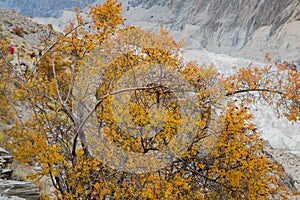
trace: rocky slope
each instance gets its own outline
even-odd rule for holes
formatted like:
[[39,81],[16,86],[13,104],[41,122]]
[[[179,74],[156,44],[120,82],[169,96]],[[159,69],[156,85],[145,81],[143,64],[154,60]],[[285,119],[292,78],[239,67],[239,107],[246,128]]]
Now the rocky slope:
[[[127,20],[127,24],[140,25],[146,28],[152,29],[162,24],[176,32],[177,37],[186,39],[188,44],[188,48],[204,48],[210,51],[245,57],[253,59],[262,60],[266,52],[269,52],[274,59],[278,59],[290,61],[295,61],[300,64],[300,0],[252,0],[251,3],[246,0],[219,0],[215,1],[203,0],[118,0],[123,3],[124,15]],[[89,4],[103,3],[104,0],[59,0],[49,1],[27,0],[0,0],[0,6],[15,10],[26,16],[44,17],[45,19],[38,18],[46,23],[48,17],[60,17],[67,19],[74,14],[68,12],[62,17],[63,10],[69,10],[76,5],[82,8]],[[51,18],[50,23],[53,23],[55,28],[58,19]],[[60,30],[64,26],[60,25]]]
[[82,8],[94,2],[96,0],[53,0],[49,1],[31,0],[1,0],[0,3],[0,7],[11,10],[14,10],[25,16],[42,17],[57,17],[61,16],[63,10],[71,10],[75,6]]
[[[14,60],[13,58],[14,69],[20,72],[21,70],[20,63],[26,63],[29,67],[35,60],[30,57],[30,53],[38,51],[36,44],[40,42],[44,37],[49,36],[50,33],[54,33],[51,26],[44,26],[32,21],[30,19],[20,15],[15,12],[0,9],[0,34],[9,40],[11,44],[15,46]],[[40,190],[42,185],[44,193],[48,192],[53,188],[48,189],[48,181],[45,177],[42,184],[38,186],[30,182],[20,180],[25,180],[25,174],[29,174],[22,169],[26,167],[15,163],[12,165],[12,155],[4,149],[0,148],[0,200],[10,199],[23,200],[23,199],[34,200],[40,199],[41,194]],[[23,118],[27,116],[29,112],[22,112],[22,110],[26,110],[26,105],[19,105],[16,110],[20,110],[19,117]],[[8,124],[0,124],[0,136],[10,125]],[[23,177],[19,177],[18,173],[21,173]],[[1,138],[3,143],[5,139]],[[13,171],[12,169],[18,169]]]
[[[210,51],[224,53],[230,53],[234,55],[240,55],[254,58],[263,57],[265,52],[271,52],[271,56],[282,59],[294,60],[300,62],[300,0],[254,0],[250,2],[246,0],[220,0],[216,1],[202,0],[132,0],[129,4],[133,7],[132,16],[138,9],[151,10],[148,15],[144,14],[143,18],[138,20],[154,23],[162,23],[174,30],[179,31],[191,37],[203,47]],[[161,11],[162,7],[164,11],[164,15],[154,10]]]
[[49,35],[55,33],[53,30],[51,25],[45,26],[37,23],[28,18],[21,15],[15,12],[9,11],[0,8],[0,30],[2,35],[10,39],[10,43],[15,47],[15,60],[18,60],[18,62],[26,61],[34,61],[29,59],[32,52],[38,52],[36,45],[42,41],[44,37],[49,37]]

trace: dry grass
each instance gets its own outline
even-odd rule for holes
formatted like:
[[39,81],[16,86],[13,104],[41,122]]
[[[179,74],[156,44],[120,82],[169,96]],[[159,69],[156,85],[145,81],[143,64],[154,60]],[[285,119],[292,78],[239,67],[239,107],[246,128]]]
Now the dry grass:
[[0,147],[4,147],[6,141],[6,137],[2,130],[1,131],[1,126],[0,128]]
[[33,171],[35,170],[33,170],[26,166],[21,164],[16,161],[13,161],[12,166],[11,165],[12,170],[14,170],[12,175],[12,179],[22,181],[28,181],[30,180],[26,177],[29,175],[35,172]]

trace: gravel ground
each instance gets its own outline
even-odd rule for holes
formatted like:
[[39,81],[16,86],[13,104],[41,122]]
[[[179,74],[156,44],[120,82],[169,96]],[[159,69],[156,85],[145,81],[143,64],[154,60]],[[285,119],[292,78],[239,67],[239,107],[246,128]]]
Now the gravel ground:
[[[294,185],[298,192],[300,192],[300,156],[294,154],[286,150],[280,149],[275,149],[271,147],[269,147],[266,149],[268,153],[270,153],[275,160],[281,163],[284,168],[285,172],[294,180]],[[295,199],[300,200],[300,193],[299,195],[294,197],[293,199]]]

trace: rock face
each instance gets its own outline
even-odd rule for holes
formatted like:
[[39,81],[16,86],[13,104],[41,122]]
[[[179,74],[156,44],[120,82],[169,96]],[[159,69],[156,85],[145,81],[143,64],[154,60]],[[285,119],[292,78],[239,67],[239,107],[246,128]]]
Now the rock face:
[[9,154],[9,152],[2,148],[0,148],[0,200],[7,199],[21,199],[32,200],[36,200],[40,198],[40,192],[38,187],[30,182],[24,182],[20,181],[8,180],[14,170],[6,169],[11,162],[12,164],[13,156]]
[[10,153],[5,150],[6,149],[0,148],[0,179],[6,179],[10,177],[12,173],[12,170],[8,169],[5,169],[9,166],[8,165],[12,163],[12,161],[13,157],[10,155],[8,154]]
[[7,9],[14,10],[19,13],[26,16],[41,17],[57,17],[61,15],[63,10],[72,10],[73,7],[77,6],[81,8],[85,7],[90,4],[94,2],[96,0],[54,0],[50,1],[30,0],[1,0],[0,2],[0,6],[3,8]]
[[203,0],[132,0],[129,4],[134,7],[141,7],[148,10],[154,7],[164,7],[170,14],[166,17],[156,17],[156,13],[151,12],[151,16],[146,20],[153,23],[162,23],[173,29],[184,33],[195,39],[203,47],[211,51],[224,53],[229,51],[233,54],[247,54],[252,50],[251,54],[255,57],[260,53],[262,58],[265,52],[269,52],[274,53],[274,57],[278,57],[284,59],[285,54],[289,59],[300,60],[299,54],[300,50],[300,0],[253,0],[250,2],[246,0],[219,0],[215,1]]
[[[40,194],[39,190],[36,185],[35,185],[30,182],[25,182],[9,180],[1,180],[0,183],[0,194],[5,197],[11,197],[17,198],[15,197],[22,198],[28,200],[37,200],[40,198]],[[0,198],[1,200],[1,196]]]

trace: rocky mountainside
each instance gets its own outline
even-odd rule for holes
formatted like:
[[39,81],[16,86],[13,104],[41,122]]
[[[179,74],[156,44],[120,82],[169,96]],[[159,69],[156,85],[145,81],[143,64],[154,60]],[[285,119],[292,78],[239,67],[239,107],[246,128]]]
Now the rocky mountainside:
[[72,10],[73,7],[76,6],[83,8],[94,2],[96,0],[54,0],[48,1],[42,0],[44,1],[36,0],[0,0],[0,7],[11,10],[14,10],[25,16],[40,17],[57,17],[61,16],[63,10]]
[[37,23],[33,21],[29,18],[23,16],[15,12],[9,11],[0,8],[0,30],[2,35],[10,39],[10,43],[15,47],[16,53],[18,56],[19,61],[29,60],[31,52],[37,52],[36,45],[41,42],[43,38],[48,37],[50,33],[55,33],[53,30],[51,25],[45,26]]
[[[300,61],[300,0],[253,0],[250,2],[246,0],[219,0],[215,1],[203,0],[133,0],[129,2],[132,7],[132,17],[137,9],[152,10],[147,14],[143,14],[143,18],[138,20],[154,23],[162,23],[174,30],[179,31],[194,39],[193,42],[197,41],[201,47],[205,48],[210,51],[224,53],[230,52],[233,55],[240,55],[254,58],[263,57],[265,52],[270,52],[272,57],[282,59]],[[163,7],[163,15],[155,10],[162,12]]]
[[[175,32],[174,36],[187,40],[187,48],[204,48],[212,52],[229,54],[233,56],[245,57],[262,61],[266,52],[269,52],[272,58],[290,61],[295,61],[300,65],[300,0],[253,0],[250,2],[246,0],[218,0],[214,1],[204,0],[120,0],[123,4],[123,13],[127,20],[126,23],[133,25],[140,25],[144,28],[156,28],[163,24]],[[77,6],[83,9],[89,4],[103,3],[104,0],[59,0],[49,1],[27,0],[0,0],[0,7],[11,8],[25,16],[44,17],[37,20],[47,23],[50,23],[62,30],[64,26],[55,24],[68,20],[74,16],[71,12],[66,12],[63,16],[63,10],[71,10],[72,7]],[[60,22],[57,17],[62,17]]]

